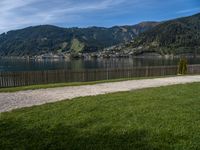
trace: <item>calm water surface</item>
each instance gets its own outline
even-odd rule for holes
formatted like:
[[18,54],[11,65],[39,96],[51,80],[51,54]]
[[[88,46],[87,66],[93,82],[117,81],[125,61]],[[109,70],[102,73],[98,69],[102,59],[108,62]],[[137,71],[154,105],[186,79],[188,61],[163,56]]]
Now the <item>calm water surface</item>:
[[[158,58],[118,58],[102,59],[98,58],[100,59],[92,59],[86,60],[80,59],[76,60],[58,60],[60,61],[46,60],[39,61],[31,60],[11,59],[0,59],[0,71],[26,71],[47,70],[56,70],[60,69],[77,70],[89,69],[116,68],[125,68],[147,66],[152,66],[173,65],[177,65],[179,61],[179,59],[178,58],[174,59]],[[189,59],[188,60],[189,64],[200,64],[200,58],[191,58]]]

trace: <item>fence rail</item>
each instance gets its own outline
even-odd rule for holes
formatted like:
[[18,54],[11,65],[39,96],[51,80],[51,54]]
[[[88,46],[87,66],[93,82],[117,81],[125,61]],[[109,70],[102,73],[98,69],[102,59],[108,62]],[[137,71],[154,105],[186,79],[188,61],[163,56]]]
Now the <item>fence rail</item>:
[[[77,71],[63,70],[58,70],[38,71],[16,72],[0,72],[0,88],[11,87],[26,86],[30,85],[47,84],[53,83],[72,82],[81,82],[94,81],[105,80],[121,78],[145,77],[163,76],[170,75],[176,75],[177,73],[178,67],[176,66],[157,66],[155,67],[138,67],[123,69],[102,69],[92,70],[94,69],[88,70]],[[200,65],[189,65],[188,68],[188,74],[200,74]]]

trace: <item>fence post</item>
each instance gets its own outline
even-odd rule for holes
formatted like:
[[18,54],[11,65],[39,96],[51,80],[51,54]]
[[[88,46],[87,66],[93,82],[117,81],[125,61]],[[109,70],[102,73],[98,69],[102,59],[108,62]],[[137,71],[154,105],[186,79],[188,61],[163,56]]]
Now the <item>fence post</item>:
[[146,70],[146,74],[145,72],[147,78],[149,75],[149,67],[147,65]]
[[107,80],[109,80],[109,75],[108,68],[106,69],[107,75]]

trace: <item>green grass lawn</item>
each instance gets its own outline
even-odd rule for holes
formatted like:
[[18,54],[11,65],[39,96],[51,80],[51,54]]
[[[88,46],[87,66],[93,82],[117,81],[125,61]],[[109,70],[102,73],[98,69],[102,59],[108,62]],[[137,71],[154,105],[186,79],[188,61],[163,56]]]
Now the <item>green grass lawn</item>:
[[124,150],[129,149],[133,150],[142,149],[150,150],[163,149],[191,150],[200,149],[200,83],[193,83],[195,84],[180,85],[140,90],[135,91],[80,98],[77,98],[71,101],[65,101],[28,108],[16,110],[12,112],[4,113],[0,114],[0,150],[9,149],[48,149],[85,150]]

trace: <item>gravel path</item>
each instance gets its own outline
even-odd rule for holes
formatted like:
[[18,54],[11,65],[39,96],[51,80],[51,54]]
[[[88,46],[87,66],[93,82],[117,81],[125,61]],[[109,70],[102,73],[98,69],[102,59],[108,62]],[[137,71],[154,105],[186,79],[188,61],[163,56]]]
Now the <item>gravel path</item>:
[[23,91],[12,93],[0,93],[0,112],[4,112],[12,110],[18,108],[28,107],[36,105],[39,105],[52,102],[60,101],[62,100],[75,98],[77,97],[90,96],[117,92],[128,91],[152,87],[157,87],[170,85],[181,84],[196,82],[200,82],[200,76],[182,76],[178,77],[172,77],[164,78],[152,79],[136,80],[117,82],[92,85],[79,86],[69,87],[56,88],[48,89],[43,89],[35,90]]

